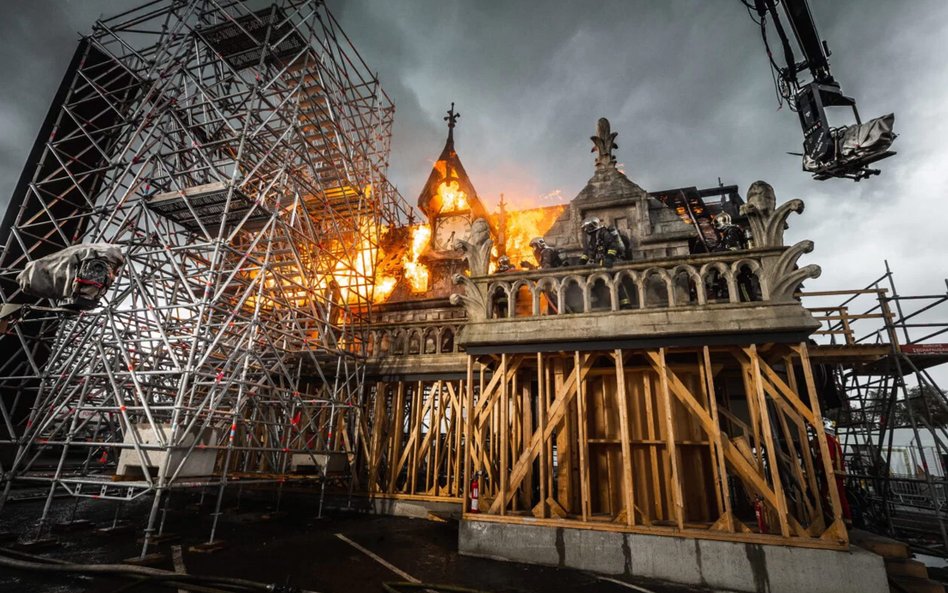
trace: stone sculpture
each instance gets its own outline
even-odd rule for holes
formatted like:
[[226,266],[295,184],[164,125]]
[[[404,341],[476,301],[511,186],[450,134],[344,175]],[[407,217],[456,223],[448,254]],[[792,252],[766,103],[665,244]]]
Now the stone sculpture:
[[610,123],[607,118],[599,118],[597,125],[597,135],[591,137],[594,146],[591,152],[599,151],[596,160],[596,168],[614,167],[616,162],[615,156],[611,152],[619,147],[614,141],[617,136],[617,132],[611,132],[611,128]]

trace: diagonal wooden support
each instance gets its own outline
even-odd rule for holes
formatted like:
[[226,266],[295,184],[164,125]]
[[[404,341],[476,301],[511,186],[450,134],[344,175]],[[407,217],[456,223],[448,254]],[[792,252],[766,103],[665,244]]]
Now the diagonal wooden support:
[[[585,380],[594,359],[590,357],[585,362],[581,368],[577,368],[566,383],[561,397],[556,398],[550,408],[546,426],[543,431],[539,431],[534,434],[529,446],[521,455],[511,469],[510,476],[508,483],[511,488],[517,488],[525,476],[527,468],[538,454],[541,442],[550,438],[557,424],[561,421],[577,391],[577,384]],[[504,497],[499,497],[494,500],[489,510],[490,514],[497,514],[501,505],[507,505],[512,495],[509,491]]]

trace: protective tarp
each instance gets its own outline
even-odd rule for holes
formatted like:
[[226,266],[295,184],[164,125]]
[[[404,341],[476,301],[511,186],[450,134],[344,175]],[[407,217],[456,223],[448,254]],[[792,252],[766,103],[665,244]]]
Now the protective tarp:
[[64,301],[80,306],[94,306],[97,300],[102,297],[111,285],[118,271],[125,262],[125,258],[118,246],[103,243],[72,246],[34,261],[28,263],[25,268],[16,278],[23,292],[33,296]]
[[807,155],[803,156],[804,169],[808,171],[819,171],[830,165],[843,165],[861,160],[887,151],[897,136],[893,132],[894,114],[889,114],[861,124],[837,129],[833,131],[836,144],[836,157],[833,163],[819,162]]
[[845,128],[838,140],[838,154],[842,159],[861,158],[865,156],[886,151],[891,145],[896,137],[893,132],[894,114],[888,114],[865,123]]

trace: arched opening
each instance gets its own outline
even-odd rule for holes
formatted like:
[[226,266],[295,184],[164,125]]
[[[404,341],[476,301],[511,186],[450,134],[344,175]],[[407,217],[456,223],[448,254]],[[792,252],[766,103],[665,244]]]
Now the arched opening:
[[403,355],[406,353],[407,339],[403,331],[398,331],[395,335],[393,339],[393,343],[392,354],[397,355]]
[[509,296],[507,290],[502,286],[497,286],[491,293],[490,301],[491,305],[491,317],[496,319],[499,318],[507,318],[509,315]]
[[726,277],[716,268],[711,268],[704,274],[704,284],[708,303],[721,302],[729,302],[730,298],[728,285]]
[[366,356],[374,356],[378,339],[378,334],[375,332],[369,332],[366,341],[365,346]]
[[408,354],[416,355],[421,353],[422,340],[419,331],[412,331],[409,333],[408,344]]
[[641,305],[639,299],[639,292],[635,281],[629,274],[621,274],[618,280],[617,290],[618,302],[618,308],[621,310],[639,309]]
[[758,275],[752,270],[751,266],[747,264],[743,264],[738,269],[736,280],[740,301],[745,302],[762,301],[762,293]]
[[681,306],[694,305],[698,303],[697,286],[692,275],[686,270],[680,270],[674,274],[673,283],[673,287],[676,305]]
[[569,278],[564,281],[564,301],[559,311],[562,314],[583,313],[585,308],[584,306],[583,291],[578,280],[574,278]]
[[551,279],[542,279],[537,283],[537,287],[538,315],[554,315],[558,313],[558,302],[555,281]]
[[381,334],[379,338],[379,355],[387,354],[391,352],[392,348],[392,337],[390,332],[386,331]]
[[533,293],[524,282],[515,286],[513,290],[514,294],[514,317],[529,317],[533,316]]
[[667,284],[661,274],[654,272],[647,276],[644,284],[645,290],[645,304],[647,308],[656,307],[667,307],[669,304],[669,298]]
[[608,311],[612,310],[612,297],[610,288],[603,277],[595,279],[589,287],[590,293],[590,311]]
[[438,346],[437,339],[436,331],[433,329],[429,329],[425,331],[424,338],[424,354],[436,354]]
[[454,331],[450,328],[444,328],[441,333],[440,340],[440,353],[449,353],[454,351]]

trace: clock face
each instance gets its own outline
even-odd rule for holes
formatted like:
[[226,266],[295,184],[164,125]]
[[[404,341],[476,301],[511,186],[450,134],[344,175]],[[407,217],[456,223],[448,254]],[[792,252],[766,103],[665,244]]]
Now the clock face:
[[436,250],[443,251],[453,250],[455,241],[462,239],[466,240],[470,239],[471,222],[466,216],[446,216],[437,221],[434,239],[434,247]]

